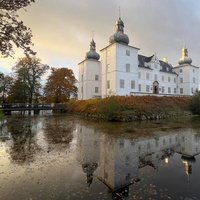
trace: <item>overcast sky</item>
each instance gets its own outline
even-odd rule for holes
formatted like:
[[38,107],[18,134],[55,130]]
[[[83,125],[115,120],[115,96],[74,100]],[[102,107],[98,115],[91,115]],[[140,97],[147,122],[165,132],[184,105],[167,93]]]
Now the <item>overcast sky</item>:
[[[119,16],[118,8],[121,7],[121,16],[125,26],[125,33],[129,35],[130,45],[140,48],[139,54],[150,56],[155,53],[161,59],[166,56],[172,65],[176,65],[180,57],[182,45],[186,44],[190,56],[193,60],[194,65],[200,66],[200,10],[200,0],[82,0],[78,1],[74,0],[36,0],[36,3],[27,8],[27,13],[23,10],[19,13],[26,26],[32,28],[34,48],[37,53],[37,57],[41,58],[42,62],[53,67],[69,67],[75,70],[78,62],[83,60],[86,52],[89,50],[89,45],[92,35],[92,31],[94,31],[94,36],[98,51],[109,43],[109,38],[115,31],[115,22]],[[23,57],[22,51],[16,50],[15,59],[7,58],[0,58],[0,71],[7,72],[11,72],[11,69],[18,57]]]

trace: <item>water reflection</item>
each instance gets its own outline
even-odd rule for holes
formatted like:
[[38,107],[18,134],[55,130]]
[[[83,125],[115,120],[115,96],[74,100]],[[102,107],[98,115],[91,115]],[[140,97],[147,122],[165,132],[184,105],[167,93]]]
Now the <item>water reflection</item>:
[[140,171],[147,166],[151,167],[153,170],[158,171],[162,163],[168,166],[174,154],[177,153],[181,155],[182,167],[180,170],[185,170],[185,174],[189,177],[192,172],[192,167],[195,162],[195,158],[200,152],[200,138],[194,129],[189,128],[187,129],[182,129],[178,131],[164,132],[157,133],[154,137],[148,138],[142,138],[138,137],[133,139],[118,137],[114,137],[113,135],[105,134],[101,134],[96,130],[94,128],[77,125],[78,134],[77,135],[77,149],[78,159],[82,165],[84,171],[87,175],[87,182],[90,186],[92,182],[92,177],[95,171],[97,171],[96,175],[100,181],[104,183],[109,188],[112,193],[112,199],[122,199],[128,196],[129,190],[129,185],[137,183],[140,179]]
[[0,130],[0,137],[1,141],[5,142],[10,139],[10,146],[9,151],[11,162],[22,165],[25,164],[29,164],[33,162],[35,157],[41,150],[50,153],[51,151],[56,149],[56,151],[66,150],[73,138],[72,133],[75,127],[73,122],[65,123],[62,118],[57,117],[49,118],[18,118],[11,118],[5,123],[1,125]]
[[[48,116],[50,117],[16,118],[10,118],[0,129],[0,137],[5,139],[0,141],[0,145],[3,143],[9,145],[8,152],[11,166],[13,164],[24,169],[31,164],[34,166],[35,162],[43,171],[44,175],[43,179],[35,170],[31,177],[38,177],[39,182],[44,183],[43,187],[48,191],[52,190],[53,195],[57,195],[57,190],[62,189],[58,194],[68,195],[68,199],[77,199],[72,195],[77,196],[81,193],[83,199],[95,199],[104,190],[105,195],[103,199],[128,199],[133,192],[143,193],[142,186],[146,189],[148,180],[150,176],[157,177],[158,184],[168,183],[167,187],[174,182],[180,187],[183,194],[186,185],[197,185],[200,178],[197,173],[197,169],[199,165],[198,156],[200,153],[200,135],[196,129],[188,128],[171,129],[163,131],[155,129],[154,134],[148,135],[149,134],[142,135],[139,131],[128,134],[109,134],[96,123],[91,123],[70,117]],[[80,192],[86,188],[90,195]],[[194,196],[198,193],[198,189],[194,188],[195,193],[189,196]],[[174,195],[174,199],[180,199],[176,188],[177,196]],[[112,126],[111,129],[117,133],[118,129]],[[31,187],[27,187],[27,192],[32,193]],[[191,175],[195,173],[196,179],[192,178]],[[137,196],[129,199],[141,199]],[[163,199],[158,196],[151,199]],[[193,180],[198,180],[195,184]],[[36,184],[36,188],[41,186]],[[53,164],[49,167],[51,161]],[[0,165],[0,174],[2,169]],[[73,144],[75,148],[71,148]],[[165,178],[163,182],[161,178]],[[52,182],[53,187],[49,183]],[[8,199],[6,195],[4,199]],[[3,191],[0,186],[0,191]]]
[[86,182],[89,188],[92,183],[93,179],[93,175],[96,170],[98,166],[100,149],[100,141],[101,133],[96,129],[92,127],[87,127],[79,124],[76,126],[77,132],[77,151],[76,149],[77,155],[77,159],[81,165],[82,167],[83,172],[86,174]]
[[16,120],[12,120],[7,123],[7,130],[11,137],[12,142],[10,148],[9,153],[11,158],[13,162],[21,165],[23,164],[27,164],[34,161],[34,156],[40,149],[35,139],[35,135],[37,131],[37,128],[35,124],[32,120],[23,120],[14,119]]
[[57,117],[47,118],[44,120],[42,125],[45,138],[48,145],[48,153],[55,149],[60,150],[67,150],[65,149],[69,147],[69,145],[73,138],[73,136],[72,134],[75,128],[75,125],[73,121],[63,121],[63,119],[58,116]]

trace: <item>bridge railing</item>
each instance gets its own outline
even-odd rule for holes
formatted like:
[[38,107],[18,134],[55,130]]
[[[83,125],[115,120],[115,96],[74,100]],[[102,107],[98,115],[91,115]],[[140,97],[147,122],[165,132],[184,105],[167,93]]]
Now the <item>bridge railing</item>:
[[8,104],[10,103],[5,103],[0,105],[0,109],[9,108],[64,108],[64,104],[59,103],[57,104],[53,103],[49,104],[32,104],[16,103]]

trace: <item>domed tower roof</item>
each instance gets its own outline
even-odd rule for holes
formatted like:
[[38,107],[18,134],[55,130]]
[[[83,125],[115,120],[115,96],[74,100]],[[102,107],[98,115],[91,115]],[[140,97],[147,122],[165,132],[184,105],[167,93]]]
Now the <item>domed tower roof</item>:
[[97,169],[98,165],[97,163],[84,163],[86,164],[82,164],[82,168],[84,173],[87,175],[87,181],[86,179],[88,187],[90,187],[91,183],[92,185],[93,178],[93,174],[96,169]]
[[96,44],[92,38],[92,40],[90,44],[90,51],[87,52],[85,57],[86,59],[90,59],[99,60],[100,58],[99,54],[96,52]]
[[124,33],[124,24],[120,17],[119,18],[116,22],[116,33],[115,33],[110,37],[109,41],[111,44],[116,42],[118,43],[122,43],[128,45],[129,43],[129,37],[125,34]]
[[192,59],[188,57],[188,51],[186,47],[185,47],[181,49],[183,50],[182,51],[181,55],[182,55],[179,61],[179,65],[188,64],[190,65],[192,63]]

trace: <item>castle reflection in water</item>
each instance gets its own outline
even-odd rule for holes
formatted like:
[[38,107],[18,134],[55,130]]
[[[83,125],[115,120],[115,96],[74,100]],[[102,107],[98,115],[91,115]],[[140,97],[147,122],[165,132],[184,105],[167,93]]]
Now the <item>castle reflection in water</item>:
[[192,172],[192,167],[195,163],[195,156],[200,153],[200,138],[195,130],[191,128],[183,129],[169,132],[161,132],[149,138],[125,139],[121,137],[114,137],[108,134],[103,134],[99,132],[92,127],[77,125],[77,159],[80,163],[84,172],[87,177],[87,183],[89,187],[92,183],[94,174],[101,181],[113,192],[121,190],[124,193],[128,193],[128,186],[136,182],[140,181],[140,170],[145,167],[149,166],[158,171],[161,162],[164,162],[169,165],[170,159],[175,152],[181,155],[182,168],[185,172],[188,178]]

